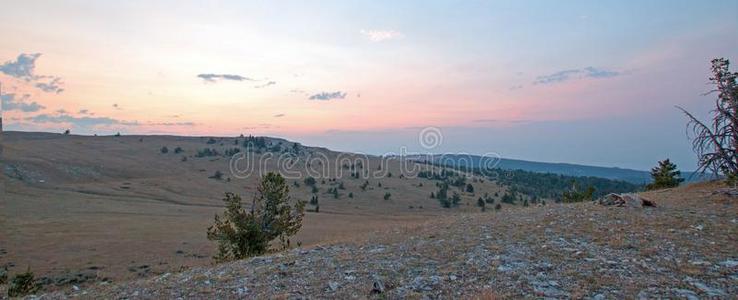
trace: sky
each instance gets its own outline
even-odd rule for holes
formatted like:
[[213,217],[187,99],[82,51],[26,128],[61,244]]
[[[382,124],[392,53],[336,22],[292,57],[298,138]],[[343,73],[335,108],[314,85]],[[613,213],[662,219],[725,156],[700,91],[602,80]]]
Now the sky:
[[[696,160],[685,132],[686,117],[674,106],[681,106],[706,119],[715,95],[709,95],[709,60],[720,56],[738,61],[738,1],[192,1],[6,1],[0,14],[3,35],[0,39],[0,77],[4,130],[63,132],[67,128],[74,134],[168,134],[205,136],[268,135],[337,150],[376,154],[401,152],[495,154],[508,158],[646,169],[667,157],[686,170],[693,170]],[[438,138],[431,146],[422,139]]]

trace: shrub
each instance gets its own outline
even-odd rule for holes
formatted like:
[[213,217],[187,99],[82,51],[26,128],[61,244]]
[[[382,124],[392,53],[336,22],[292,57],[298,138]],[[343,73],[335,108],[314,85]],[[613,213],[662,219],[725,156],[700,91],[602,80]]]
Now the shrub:
[[7,292],[9,297],[19,297],[34,293],[39,290],[40,286],[36,280],[35,281],[34,275],[29,268],[26,272],[15,275],[11,281]]
[[316,186],[312,186],[312,188],[311,192],[314,193],[314,194],[319,192],[319,190]]
[[[289,188],[282,176],[275,173],[268,173],[262,179],[257,189],[257,193],[252,202],[251,208],[247,210],[242,207],[240,196],[232,193],[226,193],[223,200],[226,204],[226,209],[222,217],[216,214],[214,224],[207,229],[207,239],[218,242],[218,254],[213,258],[217,261],[236,260],[263,254],[267,252],[287,249],[290,245],[290,237],[295,235],[301,229],[305,203],[301,201],[292,202],[289,193]],[[275,239],[279,241],[278,248],[272,248],[271,244]]]
[[180,147],[179,146],[174,149],[174,153],[177,154],[184,152],[184,150]]
[[500,203],[499,203],[495,205],[495,210],[500,210],[502,207]]
[[4,268],[0,268],[0,285],[7,283],[8,277],[8,272],[7,267],[2,267]]
[[485,200],[481,197],[479,197],[476,205],[480,207],[482,211],[485,211],[486,209],[486,204]]
[[383,200],[389,200],[391,197],[391,195],[388,191],[387,193],[385,193],[383,198],[385,199]]
[[201,158],[206,157],[216,156],[219,155],[219,154],[216,149],[204,148],[206,149],[200,150],[196,153],[195,157]]
[[345,187],[343,182],[340,182],[338,188],[338,189],[345,190]]
[[161,148],[160,151],[163,154],[165,154],[169,152],[169,149],[165,146]]
[[213,175],[208,178],[219,180],[221,180],[223,176],[223,173],[219,171],[217,171],[213,174],[215,175]]
[[305,178],[304,181],[305,185],[309,186],[313,186],[317,183],[316,182],[315,178],[308,176],[310,177]]
[[71,133],[69,129],[66,129],[63,134],[66,135],[70,135],[70,133]]
[[466,185],[466,192],[470,193],[474,193],[474,189],[473,185],[469,183],[469,184]]
[[348,195],[349,198],[353,198],[353,194],[351,191]]
[[181,161],[184,162],[188,161],[188,160],[187,156],[182,156]]
[[461,201],[460,195],[458,193],[454,192],[451,200],[452,204],[452,206],[458,206]]
[[213,138],[209,138],[207,142],[205,143],[209,144],[213,144],[218,143],[216,142],[218,141]]

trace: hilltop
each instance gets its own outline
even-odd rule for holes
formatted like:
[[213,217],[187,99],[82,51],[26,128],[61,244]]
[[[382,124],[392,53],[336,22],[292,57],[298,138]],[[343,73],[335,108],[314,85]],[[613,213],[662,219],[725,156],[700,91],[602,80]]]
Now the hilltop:
[[705,183],[675,189],[650,192],[640,195],[657,203],[656,207],[633,208],[600,206],[594,203],[560,204],[501,211],[489,214],[473,213],[446,216],[425,222],[413,228],[395,228],[357,238],[295,249],[290,251],[204,268],[196,268],[179,273],[167,273],[153,278],[110,285],[101,285],[77,291],[71,289],[43,296],[49,298],[80,296],[95,298],[169,298],[184,297],[209,298],[264,297],[301,298],[305,296],[319,298],[372,298],[474,297],[488,299],[499,297],[530,298],[546,297],[557,298],[729,298],[738,295],[738,254],[738,209],[735,198],[711,193],[719,187],[718,183]]

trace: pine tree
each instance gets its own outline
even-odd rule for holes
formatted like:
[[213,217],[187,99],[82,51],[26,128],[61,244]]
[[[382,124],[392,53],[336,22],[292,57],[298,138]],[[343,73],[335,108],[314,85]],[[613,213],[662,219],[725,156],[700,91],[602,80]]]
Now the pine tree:
[[653,183],[646,186],[646,190],[653,190],[658,189],[675,187],[685,180],[681,176],[681,172],[677,170],[677,166],[671,162],[668,158],[662,161],[659,161],[657,167],[652,168],[651,175],[653,179]]
[[[290,242],[289,237],[294,235],[301,229],[305,202],[297,201],[293,204],[289,195],[289,187],[282,176],[275,173],[269,173],[263,177],[257,189],[257,193],[252,202],[250,209],[243,208],[240,196],[232,193],[226,193],[223,200],[227,208],[222,216],[216,214],[214,224],[207,229],[207,239],[218,243],[218,253],[214,258],[218,261],[236,260],[263,254],[269,251],[289,248]],[[278,240],[279,249],[271,249],[274,240]]]

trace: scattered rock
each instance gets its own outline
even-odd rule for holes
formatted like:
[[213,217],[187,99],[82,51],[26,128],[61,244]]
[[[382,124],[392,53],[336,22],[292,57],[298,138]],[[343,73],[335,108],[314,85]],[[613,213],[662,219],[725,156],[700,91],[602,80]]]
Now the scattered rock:
[[339,285],[338,283],[334,281],[330,281],[328,284],[328,290],[332,292],[336,292],[339,287]]

